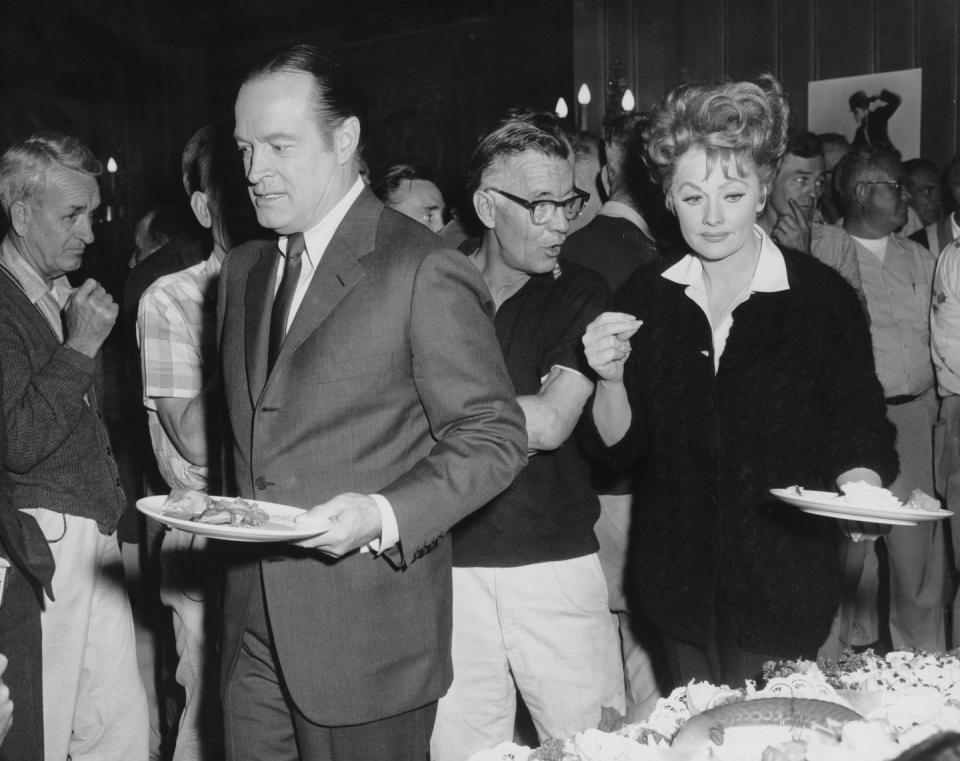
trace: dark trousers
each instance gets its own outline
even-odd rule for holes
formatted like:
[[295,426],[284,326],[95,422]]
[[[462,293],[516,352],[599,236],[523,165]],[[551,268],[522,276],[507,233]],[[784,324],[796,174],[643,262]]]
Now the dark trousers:
[[663,635],[665,653],[674,687],[686,685],[692,680],[705,681],[715,684],[725,684],[733,688],[742,687],[745,679],[759,680],[764,663],[782,656],[748,651],[740,645],[740,632],[733,611],[720,596],[716,602],[714,636],[705,648],[667,635]]
[[226,687],[223,703],[227,761],[409,761],[426,761],[436,713],[436,701],[398,715],[367,723],[347,726],[324,726],[313,723],[297,709],[286,690],[266,617],[262,589],[254,593],[239,655]]
[[0,748],[0,761],[43,761],[42,664],[41,641],[40,605],[33,589],[16,567],[7,568],[6,583],[0,608],[0,652],[8,658],[8,666],[1,678],[9,688],[14,705],[13,723]]

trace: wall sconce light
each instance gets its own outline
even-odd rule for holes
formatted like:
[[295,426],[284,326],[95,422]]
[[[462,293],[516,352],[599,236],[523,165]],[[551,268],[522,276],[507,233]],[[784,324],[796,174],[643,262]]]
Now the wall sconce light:
[[586,83],[582,83],[577,93],[578,111],[578,123],[577,128],[582,131],[588,130],[587,107],[591,101],[591,94],[589,88]]
[[566,102],[564,98],[560,97],[557,102],[555,108],[555,113],[561,120],[566,118],[568,116],[569,110]]
[[114,205],[117,199],[116,180],[118,169],[118,165],[115,159],[111,155],[106,164],[106,170],[108,174],[109,182],[109,196],[104,218],[108,222],[114,221]]
[[623,112],[628,113],[633,112],[636,104],[635,99],[630,89],[628,87],[624,92],[620,105]]

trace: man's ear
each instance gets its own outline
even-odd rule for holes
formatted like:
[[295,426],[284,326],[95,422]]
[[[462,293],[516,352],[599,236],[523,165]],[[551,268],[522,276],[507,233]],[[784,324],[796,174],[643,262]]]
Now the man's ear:
[[611,187],[610,183],[608,165],[605,164],[600,171],[600,181],[603,190],[607,197],[609,197],[611,192]]
[[212,217],[210,213],[208,197],[206,193],[202,191],[194,191],[190,197],[190,206],[197,220],[204,228],[212,229]]
[[29,225],[29,219],[31,211],[26,202],[22,201],[15,201],[10,208],[10,218],[11,226],[17,236],[22,237],[26,235]]
[[495,228],[495,205],[489,194],[484,191],[478,190],[473,193],[473,205],[479,219],[486,228],[491,229]]
[[334,131],[333,139],[334,143],[333,149],[340,164],[344,165],[357,154],[360,141],[360,125],[358,117],[352,116],[346,118]]

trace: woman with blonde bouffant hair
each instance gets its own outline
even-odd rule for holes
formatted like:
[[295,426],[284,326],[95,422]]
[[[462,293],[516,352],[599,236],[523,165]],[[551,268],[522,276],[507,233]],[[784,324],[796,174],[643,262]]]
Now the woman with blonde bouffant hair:
[[587,328],[583,347],[599,379],[584,444],[611,464],[632,469],[636,479],[625,584],[632,612],[659,631],[676,685],[698,679],[734,685],[759,676],[765,660],[778,657],[814,657],[828,635],[838,602],[838,547],[842,534],[835,521],[808,515],[771,497],[768,489],[798,484],[811,489],[835,489],[839,483],[861,479],[878,486],[892,480],[898,471],[891,425],[887,422],[882,391],[874,373],[869,332],[855,293],[836,273],[807,255],[779,249],[756,223],[785,148],[789,109],[780,84],[768,74],[753,82],[688,83],[669,92],[651,114],[647,137],[648,164],[658,175],[668,208],[676,215],[687,248],[663,262],[638,271],[619,292],[616,312],[602,314]]

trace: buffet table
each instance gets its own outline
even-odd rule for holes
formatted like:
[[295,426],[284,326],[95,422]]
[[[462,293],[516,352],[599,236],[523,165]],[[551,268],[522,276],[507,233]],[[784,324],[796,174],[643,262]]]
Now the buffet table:
[[[694,682],[661,699],[650,717],[641,724],[617,726],[617,718],[605,713],[601,728],[588,730],[565,740],[549,741],[536,750],[509,743],[475,754],[469,761],[742,761],[883,761],[900,757],[953,759],[960,756],[960,735],[943,734],[960,732],[960,649],[941,655],[895,651],[882,658],[869,650],[862,654],[850,654],[836,664],[795,661],[768,662],[762,687],[751,682],[735,688]],[[918,750],[942,746],[954,748],[953,754],[921,755]]]

